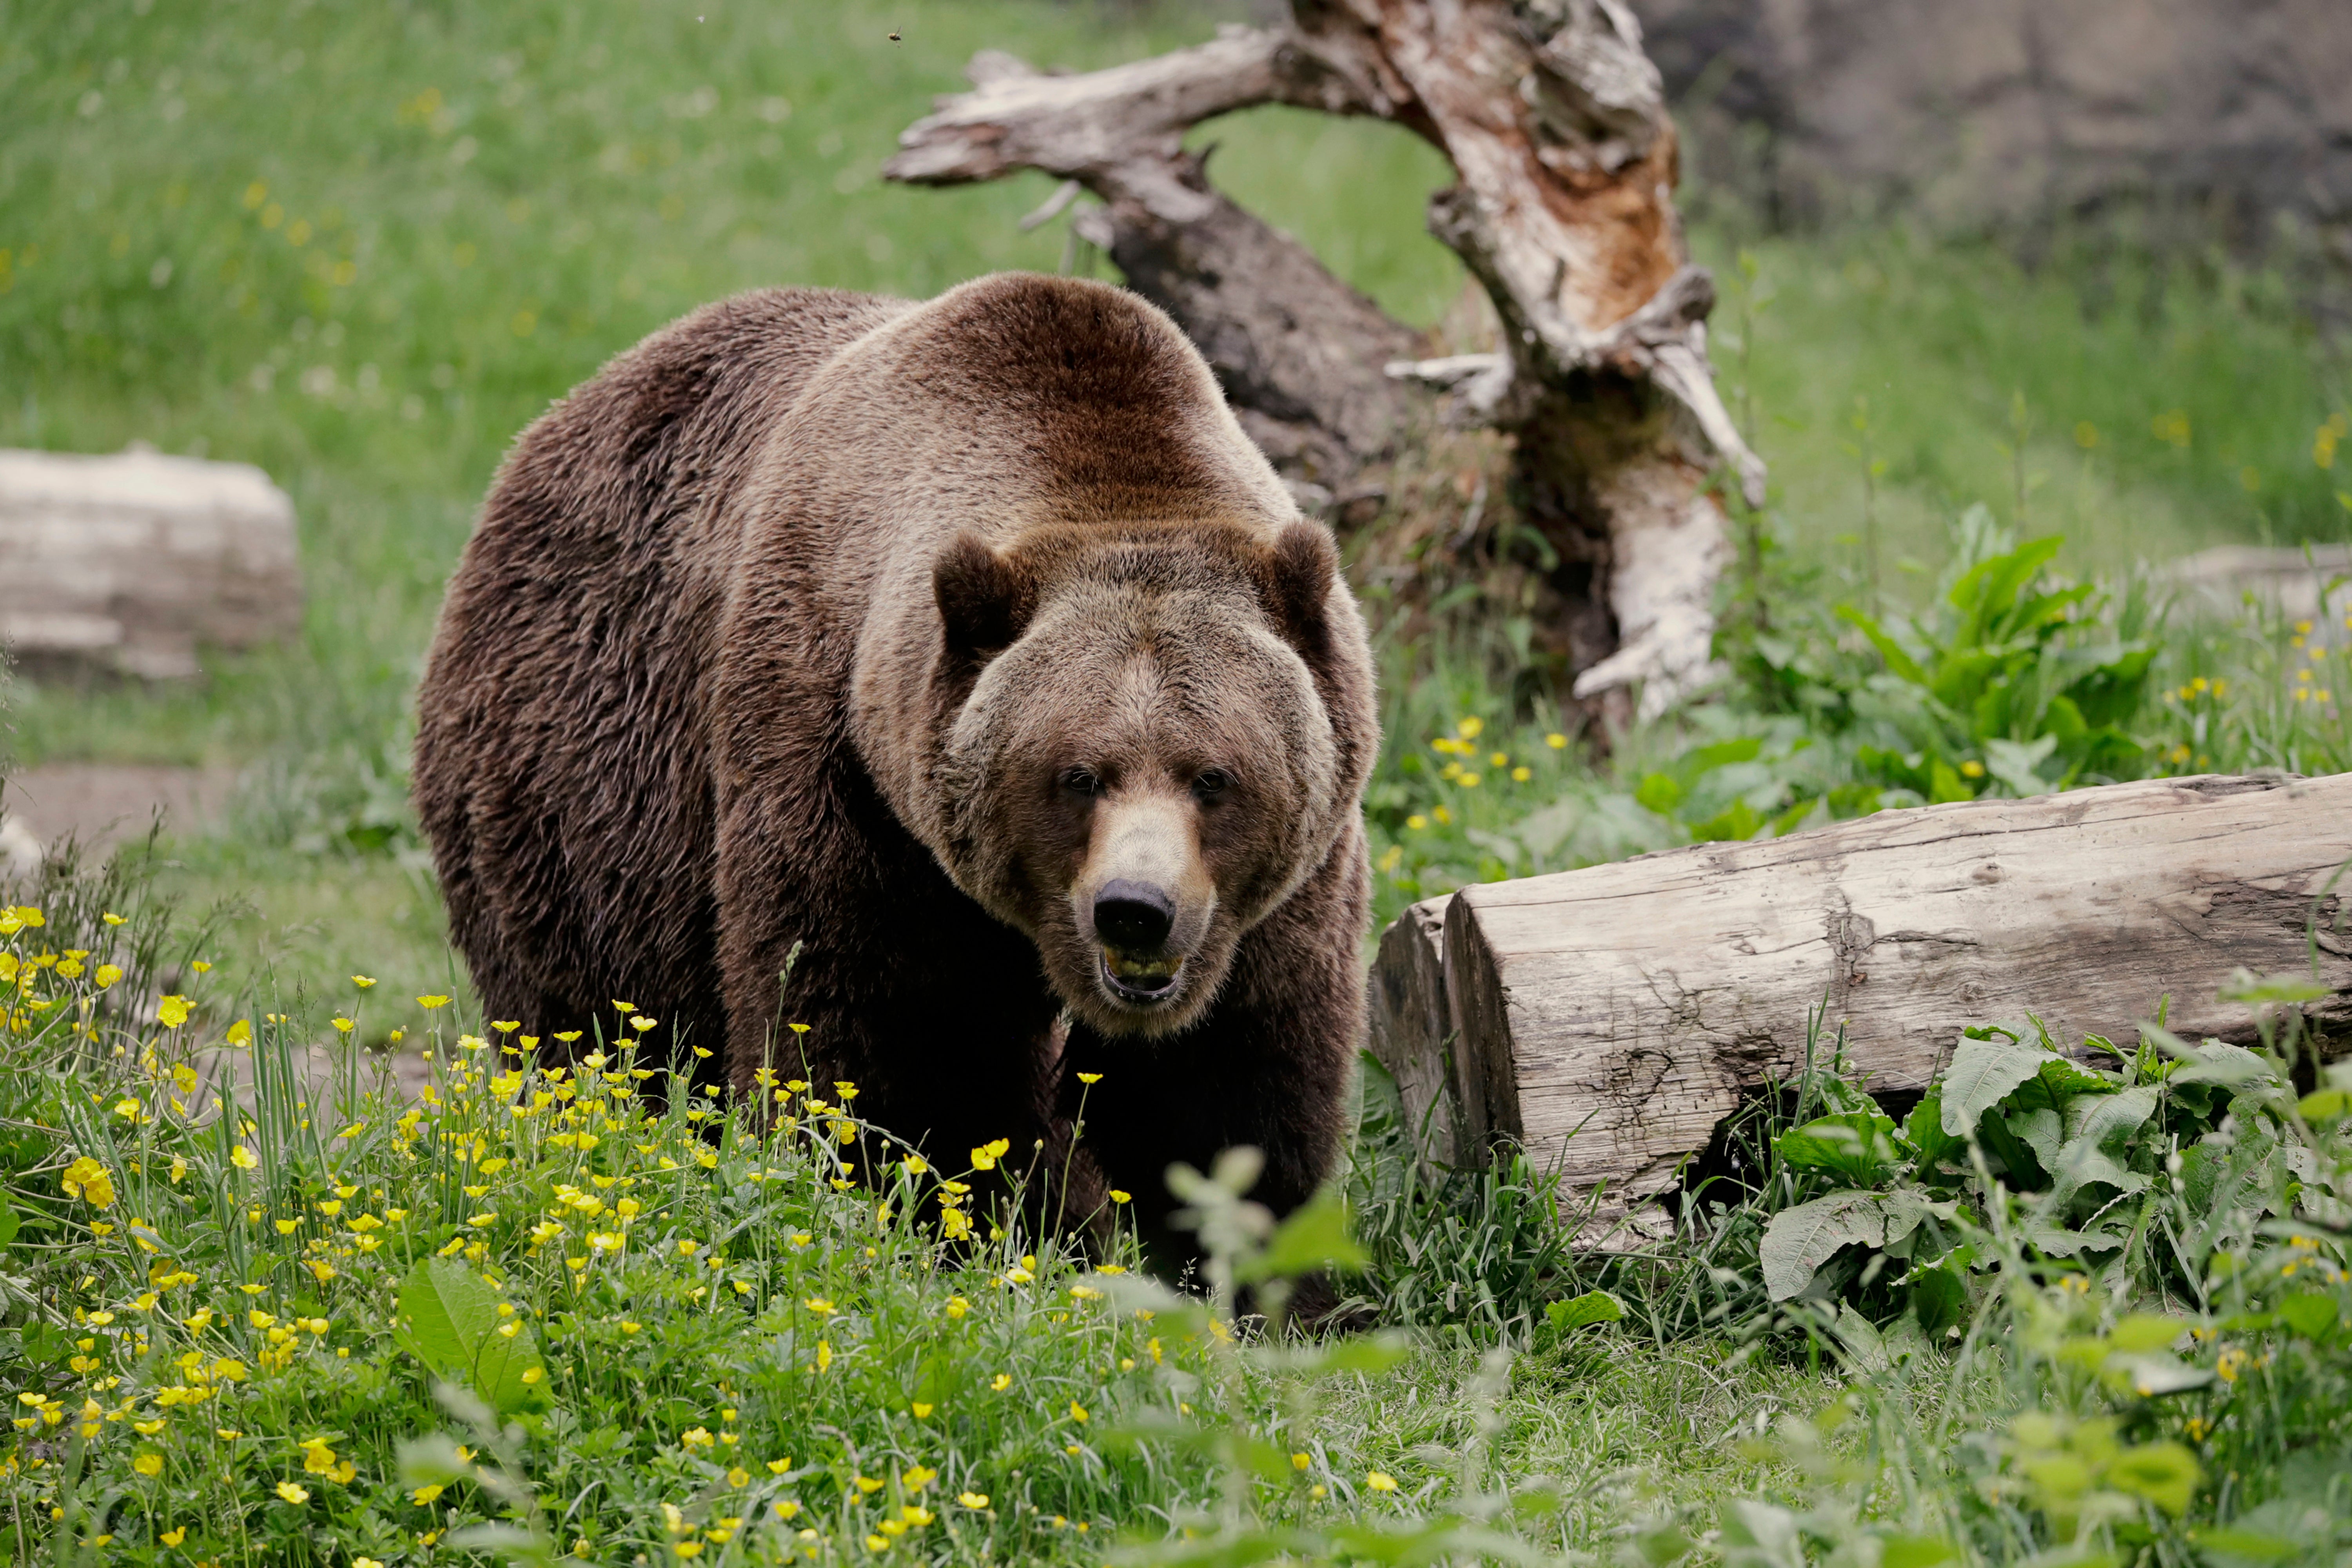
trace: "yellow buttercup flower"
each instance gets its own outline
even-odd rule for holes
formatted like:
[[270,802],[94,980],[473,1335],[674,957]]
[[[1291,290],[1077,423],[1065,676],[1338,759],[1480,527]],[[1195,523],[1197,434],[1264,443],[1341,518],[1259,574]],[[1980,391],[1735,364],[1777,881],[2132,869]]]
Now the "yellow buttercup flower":
[[106,1209],[115,1202],[115,1195],[110,1173],[105,1167],[89,1156],[82,1156],[72,1162],[61,1174],[61,1184],[66,1197],[84,1199],[96,1208]]
[[191,1005],[186,997],[175,994],[168,994],[160,998],[157,1010],[159,1020],[168,1028],[177,1028],[184,1025],[190,1016]]

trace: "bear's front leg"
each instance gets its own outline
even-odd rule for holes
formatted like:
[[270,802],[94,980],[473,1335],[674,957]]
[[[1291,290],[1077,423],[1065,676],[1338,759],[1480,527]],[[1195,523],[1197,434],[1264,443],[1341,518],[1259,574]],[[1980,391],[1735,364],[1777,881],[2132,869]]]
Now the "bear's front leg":
[[[994,920],[949,881],[933,858],[896,823],[860,770],[820,762],[766,788],[740,791],[723,809],[719,840],[719,921],[728,1015],[728,1076],[740,1100],[774,1092],[757,1079],[763,1066],[779,1080],[805,1079],[815,1097],[844,1104],[843,1082],[855,1087],[847,1109],[922,1152],[942,1172],[963,1171],[971,1149],[1003,1138],[1010,1146],[1001,1170],[1030,1187],[1028,1207],[1041,1214],[1067,1162],[1066,1146],[1049,1116],[1053,1089],[1047,1055],[1056,1006],[1027,939]],[[991,1195],[985,1177],[975,1198],[984,1212]]]
[[[1265,1154],[1265,1170],[1249,1195],[1282,1216],[1304,1203],[1329,1177],[1346,1127],[1348,1089],[1362,1037],[1364,1002],[1360,948],[1369,914],[1369,870],[1360,827],[1352,824],[1314,874],[1283,904],[1244,937],[1216,1004],[1199,1024],[1180,1035],[1157,1039],[1108,1037],[1074,1023],[1064,1057],[1059,1111],[1066,1120],[1083,1118],[1081,1142],[1112,1186],[1131,1194],[1131,1212],[1149,1255],[1173,1273],[1198,1260],[1195,1243],[1167,1226],[1176,1203],[1167,1189],[1166,1171],[1178,1161],[1206,1172],[1221,1150],[1247,1143]],[[1081,1074],[1100,1074],[1099,1082],[1085,1084]]]

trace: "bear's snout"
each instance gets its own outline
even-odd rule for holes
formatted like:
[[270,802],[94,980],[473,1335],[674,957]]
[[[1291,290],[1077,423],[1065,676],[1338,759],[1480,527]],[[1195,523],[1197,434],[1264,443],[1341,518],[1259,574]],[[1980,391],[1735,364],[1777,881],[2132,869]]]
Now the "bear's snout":
[[1144,956],[1157,954],[1165,945],[1174,920],[1174,904],[1167,892],[1155,885],[1124,879],[1108,882],[1096,895],[1093,909],[1095,929],[1105,943],[1127,954]]

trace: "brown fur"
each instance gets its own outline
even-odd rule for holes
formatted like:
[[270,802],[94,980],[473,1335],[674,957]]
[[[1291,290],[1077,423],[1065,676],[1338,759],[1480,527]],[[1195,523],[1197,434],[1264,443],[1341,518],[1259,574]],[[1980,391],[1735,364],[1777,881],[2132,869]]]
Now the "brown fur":
[[[545,1037],[623,998],[663,1019],[662,1034],[718,1051],[739,1090],[766,1060],[824,1085],[856,1080],[859,1110],[951,1166],[992,1136],[1057,1159],[1087,1073],[1085,1147],[1104,1182],[1133,1191],[1149,1232],[1165,1217],[1164,1168],[1250,1142],[1269,1156],[1258,1196],[1285,1210],[1314,1190],[1332,1161],[1361,1007],[1357,963],[1369,902],[1359,802],[1378,740],[1366,639],[1326,532],[1305,522],[1230,416],[1201,357],[1160,313],[1129,294],[1094,283],[1007,274],[919,303],[812,290],[759,291],[705,309],[628,352],[527,430],[503,468],[451,588],[421,694],[415,786],[460,944],[488,1012]],[[1098,969],[1094,891],[1136,867],[1154,868],[1180,906],[1168,950],[1183,957],[1167,1001],[1132,1006]]]

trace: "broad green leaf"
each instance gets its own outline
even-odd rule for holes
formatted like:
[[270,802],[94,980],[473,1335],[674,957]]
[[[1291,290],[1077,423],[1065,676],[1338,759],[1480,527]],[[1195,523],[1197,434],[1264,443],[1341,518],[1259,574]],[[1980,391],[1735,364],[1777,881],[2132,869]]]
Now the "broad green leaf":
[[1606,1291],[1595,1289],[1570,1300],[1547,1303],[1544,1310],[1551,1327],[1559,1332],[1568,1332],[1591,1325],[1622,1321],[1625,1314],[1622,1302]]
[[2139,1353],[2160,1351],[2171,1346],[2189,1327],[2184,1321],[2155,1313],[2135,1312],[2121,1317],[2106,1336],[2107,1342],[2116,1352]]
[[2190,1450],[2176,1442],[2163,1441],[2128,1448],[2107,1467],[2105,1481],[2118,1489],[2147,1500],[2175,1518],[2185,1512],[2192,1500],[2202,1471]]
[[20,1228],[20,1222],[16,1211],[4,1194],[0,1194],[0,1248],[5,1248],[13,1242]]
[[1983,1039],[1962,1037],[1940,1082],[1942,1127],[1948,1136],[1965,1139],[1973,1131],[1981,1117],[2021,1083],[2036,1075],[2048,1057],[2039,1045],[1997,1036]]
[[1967,1317],[1969,1306],[1966,1286],[1958,1269],[1945,1264],[1923,1271],[1913,1280],[1910,1307],[1922,1331],[1932,1336],[1962,1322]]
[[502,1417],[537,1403],[541,1395],[537,1384],[544,1368],[530,1327],[519,1326],[512,1334],[502,1333],[496,1294],[463,1263],[454,1258],[429,1258],[419,1261],[405,1279],[397,1301],[408,1346],[438,1375],[467,1386]]
[[1936,1537],[1895,1535],[1882,1538],[1879,1559],[1880,1568],[1934,1568],[1958,1555],[1955,1547],[1947,1540]]
[[1795,1168],[1827,1171],[1838,1176],[1845,1185],[1860,1188],[1877,1184],[1888,1168],[1899,1163],[1903,1156],[1893,1137],[1895,1123],[1885,1116],[1867,1111],[1820,1117],[1781,1135],[1774,1144],[1782,1160]]
[[1346,1205],[1335,1194],[1325,1192],[1290,1215],[1276,1229],[1261,1253],[1243,1260],[1235,1270],[1235,1279],[1245,1283],[1276,1278],[1294,1279],[1326,1268],[1350,1270],[1362,1268],[1369,1256],[1349,1235]]
[[2238,1529],[2221,1528],[2192,1531],[2189,1538],[2200,1553],[2260,1564],[2282,1563],[2303,1554],[2305,1549],[2301,1543],[2273,1535]]
[[[2299,1100],[2297,1109],[2305,1121],[2315,1125],[2328,1125],[2352,1115],[2352,1089],[2331,1087],[2316,1090]],[[13,1235],[13,1215],[8,1223],[8,1228]]]
[[1874,1247],[1884,1245],[1885,1214],[1878,1195],[1865,1192],[1842,1191],[1778,1213],[1769,1222],[1760,1247],[1760,1263],[1771,1300],[1791,1300],[1808,1287],[1816,1270],[1843,1247],[1856,1243]]
[[2206,1081],[2232,1087],[2273,1078],[2274,1069],[2261,1056],[2250,1050],[2218,1041],[2209,1041],[2192,1049],[2189,1060],[2167,1076],[2167,1083],[2179,1086]]
[[2112,1148],[2128,1133],[2137,1131],[2154,1114],[2158,1100],[2155,1088],[2142,1084],[2105,1097],[2079,1097],[2069,1102],[2066,1117],[2068,1145],[2084,1142],[2096,1148]]
[[2032,1149],[2045,1172],[2055,1171],[2064,1138],[2064,1130],[2061,1116],[2055,1110],[2044,1108],[2023,1111],[2003,1109],[1998,1120],[2011,1135]]
[[1941,1121],[1942,1106],[1940,1090],[1929,1090],[1914,1108],[1905,1124],[1905,1136],[1916,1151],[1923,1167],[1932,1166],[1949,1154],[1956,1154],[1965,1149],[1965,1141],[1944,1132]]
[[1671,816],[1674,807],[1683,797],[1683,787],[1664,773],[1652,773],[1643,778],[1633,793],[1634,800],[1646,809],[1662,816]]
[[2055,1226],[2027,1226],[2022,1235],[2022,1240],[2049,1257],[2073,1258],[2085,1252],[2113,1251],[2124,1246],[2128,1237],[2103,1230],[2079,1231]]
[[2063,1057],[2053,1057],[2043,1062],[2037,1076],[2040,1087],[2053,1107],[2060,1107],[2072,1099],[2088,1094],[2113,1094],[2121,1087],[2111,1079],[2084,1069],[2074,1062]]
[[1985,742],[1986,770],[2021,799],[2048,793],[2053,786],[2037,770],[2055,751],[2058,742],[2056,735],[2045,734],[2034,742],[2023,743],[2000,739],[1990,739]]
[[2333,1297],[2316,1293],[2297,1293],[2280,1301],[2276,1310],[2278,1318],[2301,1337],[2315,1341],[2324,1338],[2335,1327],[2339,1312],[2339,1304]]

